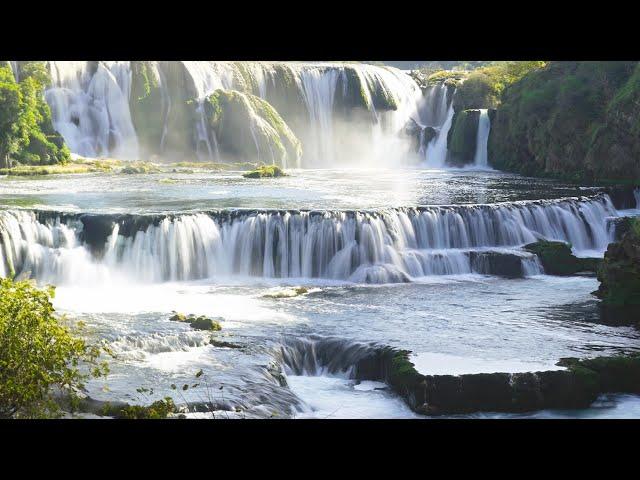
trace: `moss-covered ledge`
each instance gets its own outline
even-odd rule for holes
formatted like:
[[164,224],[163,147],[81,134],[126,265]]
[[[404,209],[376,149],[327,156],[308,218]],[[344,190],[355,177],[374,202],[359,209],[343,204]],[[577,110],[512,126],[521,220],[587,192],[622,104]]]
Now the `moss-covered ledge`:
[[640,393],[640,354],[606,357],[582,360],[571,358],[562,359],[558,364],[566,370],[517,373],[491,373],[456,375],[422,375],[410,360],[411,351],[382,346],[357,362],[354,376],[361,380],[376,380],[385,382],[417,413],[428,415],[442,415],[472,413],[481,411],[506,412],[522,412],[553,408],[558,409],[587,408],[603,393]]
[[541,262],[546,273],[552,275],[568,276],[573,275],[579,272],[588,272],[595,273],[602,262],[602,259],[596,258],[582,258],[573,256],[570,245],[564,242],[540,240],[524,246],[524,250],[528,251],[537,255]]

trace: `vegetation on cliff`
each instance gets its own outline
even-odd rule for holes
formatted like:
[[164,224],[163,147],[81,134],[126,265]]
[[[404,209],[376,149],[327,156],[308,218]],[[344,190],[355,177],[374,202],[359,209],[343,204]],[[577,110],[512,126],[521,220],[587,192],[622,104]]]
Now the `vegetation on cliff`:
[[20,81],[16,82],[11,67],[0,64],[0,167],[11,168],[15,163],[45,165],[65,162],[69,160],[69,151],[62,138],[53,128],[50,108],[44,99],[43,91],[50,81],[49,73],[44,62],[22,62],[19,69]]
[[640,71],[637,62],[565,62],[551,62],[544,68],[532,71],[504,90],[500,98],[500,106],[492,122],[489,143],[489,160],[495,168],[534,176],[553,176],[579,181],[614,181],[620,183],[640,183],[640,139],[640,117],[637,112],[640,104]]
[[255,159],[266,163],[286,166],[298,166],[302,152],[302,148],[299,141],[278,113],[269,103],[254,95],[233,90],[225,90],[219,89],[208,97],[204,105],[208,126],[214,131],[221,153],[228,158],[240,160]]

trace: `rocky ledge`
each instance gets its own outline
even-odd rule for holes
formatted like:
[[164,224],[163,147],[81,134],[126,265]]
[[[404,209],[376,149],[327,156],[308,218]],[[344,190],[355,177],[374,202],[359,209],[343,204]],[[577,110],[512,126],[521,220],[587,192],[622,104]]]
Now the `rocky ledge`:
[[640,354],[579,360],[574,358],[565,358],[558,363],[564,370],[518,373],[490,373],[458,375],[424,375],[418,372],[410,360],[410,352],[382,346],[359,360],[355,367],[355,378],[362,380],[373,380],[384,381],[407,402],[411,409],[420,414],[436,415],[464,414],[482,411],[493,412],[520,412],[547,409],[568,409],[589,407],[601,393],[640,393]]

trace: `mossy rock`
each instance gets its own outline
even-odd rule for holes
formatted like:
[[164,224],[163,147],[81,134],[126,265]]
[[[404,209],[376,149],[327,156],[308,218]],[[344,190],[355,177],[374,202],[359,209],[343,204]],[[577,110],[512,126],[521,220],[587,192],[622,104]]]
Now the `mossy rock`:
[[448,133],[447,141],[448,157],[448,162],[453,165],[460,166],[473,163],[476,149],[478,127],[480,115],[480,110],[464,110],[454,114],[452,121],[452,126]]
[[222,328],[220,321],[223,320],[222,318],[214,319],[205,316],[185,315],[181,313],[174,312],[174,314],[168,320],[173,321],[187,323],[193,328],[197,330],[220,331]]
[[197,330],[219,331],[223,328],[218,320],[214,320],[204,316],[201,316],[194,319],[189,322],[191,327]]
[[562,242],[554,241],[540,240],[540,241],[526,245],[522,248],[537,255],[541,262],[546,274],[565,276],[574,275],[579,272],[596,272],[601,263],[601,259],[595,258],[580,258],[573,255],[569,244]]
[[275,109],[266,101],[251,94],[232,90],[218,89],[205,100],[204,106],[207,125],[215,136],[221,154],[226,160],[234,161],[251,159],[281,166],[299,166],[302,150],[301,144],[297,138]]
[[608,247],[601,267],[598,272],[598,279],[601,283],[595,295],[602,299],[603,307],[613,309],[610,313],[619,315],[624,318],[628,317],[637,321],[637,316],[640,312],[640,220],[634,219],[629,222],[627,231],[619,242],[611,243]]
[[261,178],[272,178],[286,176],[288,175],[279,167],[275,165],[265,165],[267,166],[262,166],[256,169],[242,174],[243,177],[252,179]]

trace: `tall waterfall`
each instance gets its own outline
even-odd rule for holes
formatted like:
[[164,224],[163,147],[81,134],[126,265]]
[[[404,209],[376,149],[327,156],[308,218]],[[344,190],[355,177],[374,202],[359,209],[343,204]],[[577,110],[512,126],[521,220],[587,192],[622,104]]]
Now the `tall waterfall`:
[[[231,89],[256,95],[273,104],[291,128],[303,141],[304,150],[303,165],[309,167],[328,166],[356,161],[374,162],[373,156],[384,159],[397,152],[397,145],[389,146],[389,138],[396,138],[409,118],[417,117],[418,104],[422,97],[420,89],[410,76],[396,69],[365,64],[185,61],[181,62],[148,62],[161,78],[162,102],[175,109],[185,105],[194,110],[192,126],[178,125],[183,131],[171,133],[183,136],[185,145],[193,141],[193,147],[183,155],[203,154],[212,159],[218,159],[215,137],[210,142],[201,102],[218,89]],[[133,125],[131,106],[137,99],[131,99],[132,71],[131,62],[71,62],[53,61],[48,63],[52,76],[52,85],[44,95],[52,110],[54,126],[62,135],[73,153],[90,157],[110,156],[126,159],[139,159],[138,136],[135,129],[146,129],[158,119],[139,119],[140,125]],[[346,96],[356,90],[368,115],[356,118],[340,118],[342,111],[357,109]],[[302,119],[296,110],[298,100],[307,113],[307,120]],[[380,109],[379,98],[385,98],[389,104]],[[368,140],[348,143],[351,137]],[[162,153],[163,145],[157,145],[158,152]],[[334,135],[336,129],[342,134],[338,137]],[[362,150],[352,148],[359,144]]]
[[475,152],[473,165],[477,167],[484,168],[488,167],[488,159],[487,161],[488,154],[487,147],[490,128],[490,121],[487,109],[481,109],[479,118]]
[[80,155],[91,157],[100,157],[112,156],[124,159],[138,159],[138,143],[129,108],[129,99],[131,83],[131,74],[128,62],[49,62],[52,78],[52,86],[45,93],[45,98],[51,109],[53,124],[56,129],[64,138],[71,151]]
[[521,245],[544,238],[570,242],[576,251],[604,251],[612,238],[607,229],[607,217],[618,215],[607,195],[592,198],[521,202],[508,204],[403,208],[372,211],[242,211],[234,210],[160,217],[92,215],[86,214],[54,214],[50,212],[0,211],[0,275],[18,274],[35,278],[42,282],[92,284],[115,282],[155,282],[238,276],[281,278],[322,278],[367,283],[378,283],[410,281],[421,276],[474,273],[492,273],[489,260],[497,255],[519,256],[524,273],[539,273],[535,257],[518,249]]

